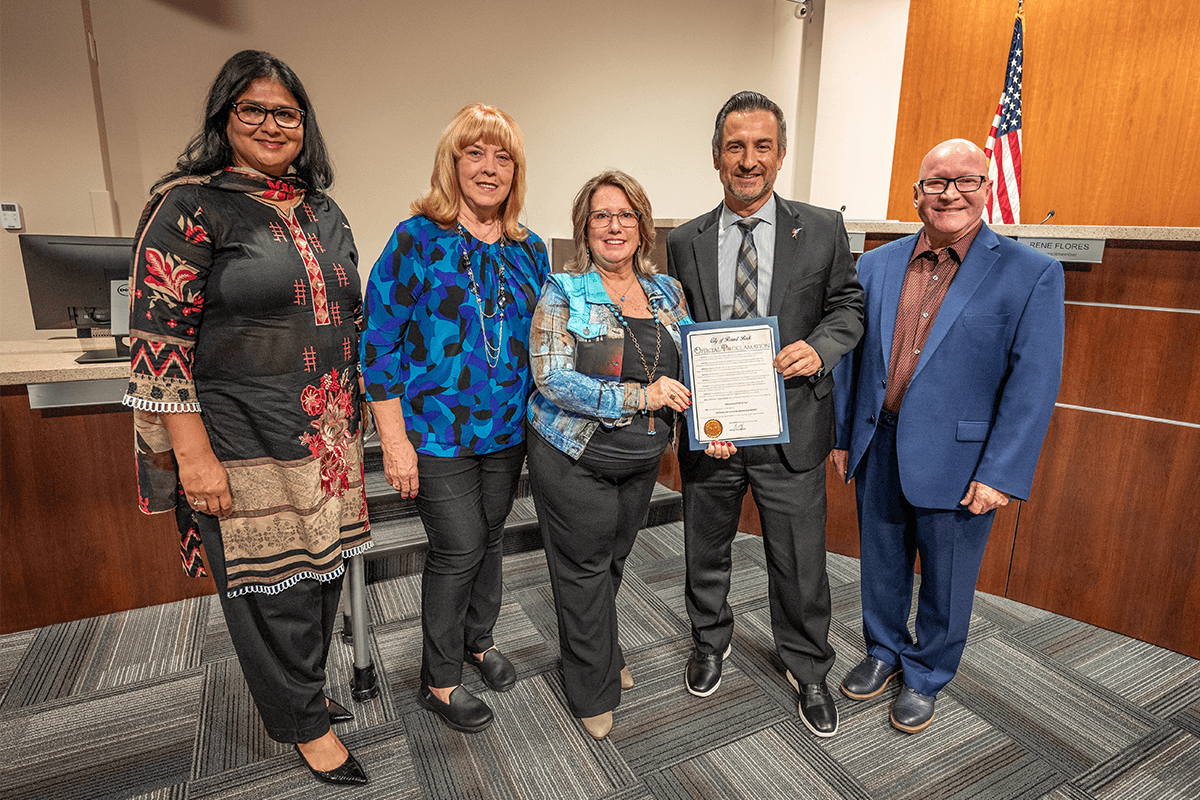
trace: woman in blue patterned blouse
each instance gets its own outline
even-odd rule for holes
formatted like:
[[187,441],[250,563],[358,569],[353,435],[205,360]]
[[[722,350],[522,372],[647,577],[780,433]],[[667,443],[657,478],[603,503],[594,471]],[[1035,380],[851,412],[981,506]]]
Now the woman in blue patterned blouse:
[[530,320],[549,265],[543,241],[517,221],[524,201],[526,165],[521,132],[515,122],[501,110],[476,103],[461,110],[444,132],[437,148],[429,192],[409,206],[414,216],[400,223],[373,268],[365,296],[366,327],[361,340],[361,360],[367,394],[383,449],[385,477],[403,497],[414,498],[430,543],[422,578],[423,661],[418,699],[452,728],[466,732],[483,731],[493,720],[491,708],[461,685],[463,660],[477,667],[490,690],[506,691],[516,683],[515,669],[492,641],[502,597],[502,536],[525,456],[523,420],[530,385],[528,338]]
[[656,236],[650,203],[640,183],[621,171],[608,170],[586,182],[572,204],[575,257],[546,283],[533,318],[530,345],[536,391],[529,404],[529,471],[555,599],[565,693],[569,708],[595,740],[607,737],[623,689],[633,688],[633,679],[619,647],[615,598],[621,584],[624,563],[646,518],[661,459],[673,432],[675,415],[690,407],[690,393],[678,379],[681,371],[680,326],[691,322],[681,287],[676,279],[658,273],[648,257]]

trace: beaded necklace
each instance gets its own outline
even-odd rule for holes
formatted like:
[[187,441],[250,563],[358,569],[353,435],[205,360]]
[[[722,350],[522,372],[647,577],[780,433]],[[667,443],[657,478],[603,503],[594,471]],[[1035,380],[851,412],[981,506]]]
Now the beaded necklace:
[[[644,353],[636,336],[633,332],[623,314],[623,309],[615,303],[608,304],[610,308],[633,342],[647,376],[647,384],[652,383],[659,364],[661,352],[661,332],[657,310],[647,297],[647,304],[652,316],[655,332],[655,351],[653,368],[649,367]],[[657,434],[654,427],[654,414],[647,408],[645,412],[649,418],[648,425],[648,435],[653,436]]]
[[[506,277],[505,260],[502,253],[498,261],[497,297],[493,303],[493,312],[489,314],[485,313],[479,285],[476,280],[467,247],[467,232],[460,222],[457,227],[461,242],[461,252],[459,268],[466,270],[469,280],[468,289],[474,297],[480,317],[480,323],[485,349],[485,357],[490,368],[495,368],[499,362],[503,350],[504,338],[504,311],[510,298]],[[499,326],[495,336],[494,343],[488,339],[487,328],[485,320],[500,318]],[[481,257],[481,270],[483,262]]]

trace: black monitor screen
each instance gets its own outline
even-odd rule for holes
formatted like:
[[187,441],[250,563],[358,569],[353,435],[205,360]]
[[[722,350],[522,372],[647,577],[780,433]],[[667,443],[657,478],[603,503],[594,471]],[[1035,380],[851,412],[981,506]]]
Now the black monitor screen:
[[[36,330],[46,330],[99,327],[111,327],[110,281],[128,279],[133,245],[133,238],[41,235],[21,234],[19,238]],[[128,314],[127,308],[120,308],[116,313]]]

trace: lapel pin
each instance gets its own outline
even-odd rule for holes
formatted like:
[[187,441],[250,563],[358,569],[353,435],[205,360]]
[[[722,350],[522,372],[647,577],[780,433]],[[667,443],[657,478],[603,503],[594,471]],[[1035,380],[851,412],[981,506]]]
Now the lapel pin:
[[798,228],[793,228],[791,232],[791,237],[796,240],[798,232],[802,229]]

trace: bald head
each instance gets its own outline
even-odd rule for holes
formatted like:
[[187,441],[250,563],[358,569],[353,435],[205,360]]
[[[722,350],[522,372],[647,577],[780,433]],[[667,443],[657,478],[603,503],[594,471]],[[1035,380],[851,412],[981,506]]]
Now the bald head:
[[[977,145],[964,139],[951,139],[932,148],[921,162],[918,182],[913,185],[913,201],[932,247],[939,249],[949,246],[975,227],[976,223],[981,219],[991,185],[987,178],[987,158]],[[964,191],[955,181],[966,176],[979,176],[981,184],[972,191]],[[928,186],[922,187],[922,180],[939,179],[948,182],[943,193],[931,194]],[[970,186],[972,181],[963,181],[963,185]]]
[[946,159],[956,159],[965,166],[971,166],[975,170],[973,174],[986,174],[987,168],[987,159],[983,150],[973,143],[964,139],[951,139],[937,145],[926,154],[921,163],[919,175],[920,180],[932,176],[930,170],[934,165]]

